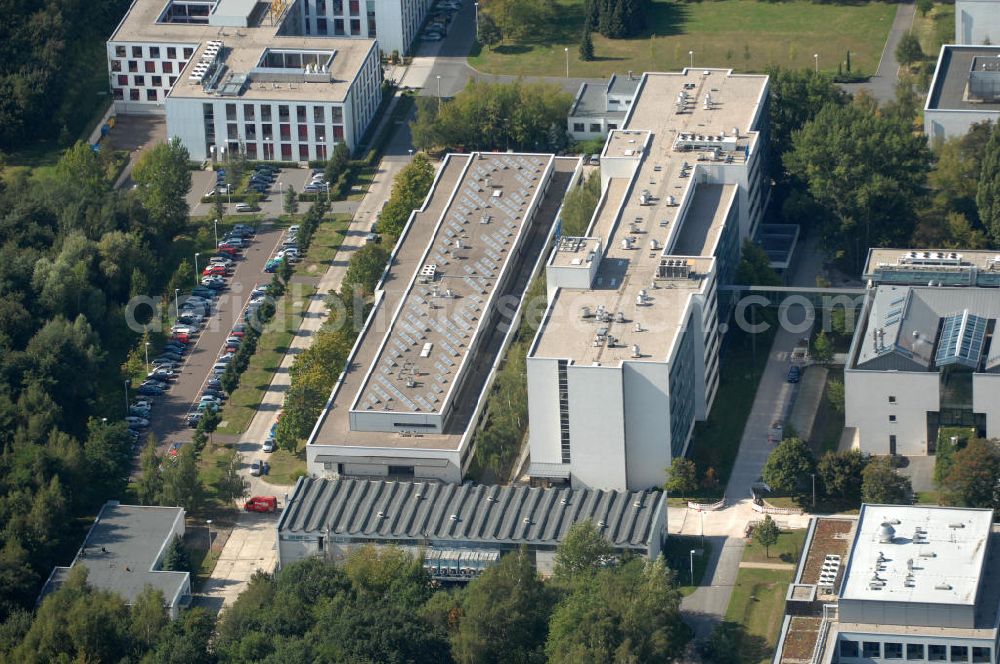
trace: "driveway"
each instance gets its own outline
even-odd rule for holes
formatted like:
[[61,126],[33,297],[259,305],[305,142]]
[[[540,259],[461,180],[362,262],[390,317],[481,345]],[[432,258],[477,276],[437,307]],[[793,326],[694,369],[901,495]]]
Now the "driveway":
[[[164,395],[156,397],[150,427],[164,447],[173,442],[190,442],[192,430],[186,426],[185,417],[198,399],[213,364],[217,361],[232,325],[242,319],[242,312],[256,283],[270,281],[270,275],[263,274],[263,268],[268,258],[273,255],[283,235],[283,231],[266,221],[259,225],[256,237],[249,247],[245,249],[234,273],[228,280],[228,287],[217,299],[206,324],[194,338],[193,347],[184,358],[179,375],[172,386]],[[199,268],[203,268],[210,256],[199,257]]]
[[915,12],[915,4],[912,1],[898,4],[896,14],[885,44],[876,74],[868,82],[855,84],[842,84],[842,88],[849,93],[854,94],[862,90],[867,90],[881,104],[895,99],[895,87],[900,66],[895,55],[896,49],[903,35],[912,28]]

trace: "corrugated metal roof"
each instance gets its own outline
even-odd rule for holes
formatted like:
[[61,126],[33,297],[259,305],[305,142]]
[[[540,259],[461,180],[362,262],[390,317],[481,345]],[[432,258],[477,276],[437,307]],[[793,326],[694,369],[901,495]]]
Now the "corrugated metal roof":
[[463,485],[344,478],[340,479],[301,478],[278,524],[279,534],[300,534],[311,533],[391,540],[446,540],[492,544],[558,544],[573,523],[591,519],[614,546],[626,548],[648,547],[652,539],[659,536],[659,524],[665,517],[665,497],[661,491],[610,491],[562,488],[547,489],[518,486]]

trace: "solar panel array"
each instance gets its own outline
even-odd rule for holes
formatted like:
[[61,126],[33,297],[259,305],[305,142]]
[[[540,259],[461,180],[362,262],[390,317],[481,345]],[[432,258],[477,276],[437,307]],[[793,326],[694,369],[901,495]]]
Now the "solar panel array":
[[406,294],[369,378],[362,387],[357,409],[364,411],[386,410],[419,413],[439,412],[465,356],[473,344],[484,309],[506,266],[511,248],[515,246],[532,198],[551,158],[503,154],[472,159],[458,190],[442,218],[418,271],[417,279]]

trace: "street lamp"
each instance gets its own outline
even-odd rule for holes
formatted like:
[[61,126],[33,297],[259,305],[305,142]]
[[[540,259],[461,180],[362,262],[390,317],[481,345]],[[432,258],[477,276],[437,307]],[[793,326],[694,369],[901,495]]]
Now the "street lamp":
[[704,511],[699,511],[701,518],[701,541],[702,547],[704,550],[704,519],[705,515]]
[[815,473],[811,473],[812,485],[812,507],[815,508],[816,506],[816,492],[815,477],[816,477]]
[[476,39],[478,43],[479,37],[479,2],[474,2],[475,10],[475,17]]
[[813,58],[814,56],[814,62],[815,72],[818,73],[818,57],[819,57],[818,53],[814,53]]
[[569,78],[569,51],[568,47],[564,47],[566,66],[566,78]]
[[212,539],[211,528],[212,520],[208,518],[206,521],[208,529],[208,548],[210,554],[212,545]]
[[693,557],[696,551],[691,548],[689,557],[690,561],[691,586],[694,586],[694,578],[693,561]]
[[694,52],[693,50],[689,50],[688,54],[689,54],[690,66],[693,70],[693,58]]
[[196,252],[194,255],[194,269],[195,285],[197,286],[199,282],[198,262],[198,258],[201,254]]
[[279,181],[278,183],[279,191],[281,192],[282,206],[282,210],[284,210],[285,202],[285,191],[283,185],[283,183]]
[[438,109],[440,112],[442,102],[441,87],[441,76],[436,74],[437,86],[438,105]]
[[148,342],[145,342],[145,354],[146,370],[148,374],[149,368],[149,358],[148,358],[150,342],[146,341]]
[[179,293],[180,289],[179,288],[175,288],[175,317],[179,316]]
[[217,249],[219,244],[218,237],[218,231],[217,226],[219,222],[219,219],[214,219],[214,229],[215,245]]

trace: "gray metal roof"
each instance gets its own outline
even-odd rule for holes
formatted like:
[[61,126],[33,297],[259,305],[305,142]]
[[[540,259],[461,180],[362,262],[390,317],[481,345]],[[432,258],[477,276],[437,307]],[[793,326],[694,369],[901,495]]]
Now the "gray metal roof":
[[665,496],[661,491],[610,491],[562,488],[545,489],[522,486],[487,486],[358,479],[320,479],[303,477],[298,481],[293,495],[278,524],[278,535],[311,533],[386,540],[426,540],[489,544],[555,545],[562,540],[571,524],[589,519],[597,525],[611,544],[620,548],[647,548],[652,540],[659,537],[665,518]]
[[1000,102],[984,102],[968,98],[967,89],[974,60],[978,58],[995,58],[1000,56],[1000,46],[980,46],[946,45],[942,49],[932,88],[929,95],[926,108],[930,110],[955,110],[1000,111]]
[[162,553],[169,543],[175,522],[184,519],[184,509],[179,507],[126,506],[110,501],[102,508],[71,566],[55,568],[42,590],[40,598],[57,589],[67,577],[73,566],[84,565],[88,570],[88,583],[93,587],[117,593],[130,603],[136,599],[147,584],[162,591],[167,602],[171,604],[177,601],[189,578],[189,572],[161,571],[155,569]]

